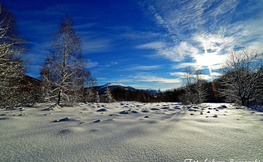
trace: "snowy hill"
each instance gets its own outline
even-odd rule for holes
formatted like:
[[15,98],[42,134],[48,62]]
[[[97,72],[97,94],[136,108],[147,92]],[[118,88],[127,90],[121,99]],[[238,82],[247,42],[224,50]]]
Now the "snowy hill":
[[139,91],[143,91],[150,94],[154,96],[155,94],[156,96],[156,90],[151,90],[153,89],[147,90],[137,89],[130,86],[127,86],[123,84],[119,83],[107,83],[107,84],[100,86],[96,86],[95,89],[97,89],[99,92],[99,94],[105,93],[104,92],[106,88],[106,87],[110,87],[109,88],[111,91],[116,88],[120,88],[124,90],[133,91],[133,92],[139,90]]

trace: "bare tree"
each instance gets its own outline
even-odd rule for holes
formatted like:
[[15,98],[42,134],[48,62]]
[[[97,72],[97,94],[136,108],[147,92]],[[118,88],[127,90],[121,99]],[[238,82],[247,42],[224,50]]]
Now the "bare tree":
[[202,72],[199,70],[195,70],[195,69],[191,67],[187,67],[185,70],[184,76],[183,76],[185,84],[185,85],[183,88],[184,92],[183,94],[179,96],[179,100],[184,104],[197,104],[202,103],[205,101],[207,94],[203,84],[204,82],[202,76]]
[[204,86],[204,77],[203,79],[201,70],[197,70],[196,72],[195,70],[195,82],[194,87],[196,94],[196,99],[195,103],[202,103],[206,100],[207,94],[207,92]]
[[23,77],[24,67],[24,62],[21,58],[21,55],[26,53],[28,48],[27,44],[25,40],[21,35],[17,29],[17,25],[15,19],[13,15],[7,8],[8,7],[3,6],[0,0],[0,97],[0,102],[2,106],[12,106],[17,105],[18,100],[19,96],[18,89],[21,86],[18,84]]
[[89,102],[93,102],[96,101],[96,89],[95,91],[94,86],[97,86],[97,82],[96,78],[92,77],[90,76],[91,75],[87,76],[86,80],[86,84],[85,84],[87,87],[85,93],[85,101]]
[[85,77],[90,74],[87,69],[87,65],[86,60],[82,57],[81,42],[81,37],[76,32],[74,28],[72,19],[67,15],[63,18],[52,39],[54,43],[51,45],[51,49],[46,59],[41,72],[42,78],[44,82],[48,85],[48,95],[45,99],[55,99],[57,104],[60,105],[61,101],[74,102],[78,98],[76,93],[78,93],[82,87],[84,83]]
[[179,96],[179,100],[184,104],[190,104],[194,103],[194,97],[193,90],[194,78],[192,76],[193,72],[194,74],[194,69],[191,67],[187,67],[185,70],[183,77],[184,79],[184,85],[183,90],[184,88],[184,92],[183,94]]
[[253,102],[256,102],[262,100],[263,90],[263,64],[262,55],[259,55],[256,51],[252,50],[248,47],[238,51],[233,51],[230,55],[225,64],[223,68],[221,69],[224,75],[220,80],[222,84],[223,88],[218,91],[220,95],[225,97],[227,102],[234,102],[238,104],[247,105]]

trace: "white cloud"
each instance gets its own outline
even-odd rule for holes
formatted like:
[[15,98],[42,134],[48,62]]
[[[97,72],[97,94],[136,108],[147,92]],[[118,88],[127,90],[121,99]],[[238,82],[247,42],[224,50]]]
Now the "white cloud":
[[164,56],[172,61],[177,62],[181,61],[187,56],[193,56],[197,54],[198,54],[199,50],[186,42],[181,42],[179,45],[175,46],[167,46],[169,45],[162,42],[152,42],[142,45],[141,45],[136,48],[147,49],[154,49],[156,50],[158,55],[163,56]]
[[164,78],[153,76],[149,74],[145,73],[140,73],[134,76],[133,77],[134,80],[144,82],[152,82],[167,83],[181,83],[181,80],[179,79],[170,79]]
[[117,62],[114,61],[110,62],[111,63],[104,65],[107,67],[114,66],[112,65],[117,65],[119,63]]
[[213,71],[211,75],[214,76],[222,76],[222,74],[220,73],[214,72]]
[[184,1],[171,0],[167,1],[152,0],[145,3],[140,3],[145,12],[147,12],[151,14],[154,21],[163,27],[167,30],[166,36],[162,37],[162,41],[157,41],[139,46],[139,48],[152,49],[156,50],[157,55],[162,56],[172,61],[181,63],[173,66],[173,68],[184,68],[188,66],[192,66],[202,68],[209,67],[213,70],[221,68],[228,55],[234,48],[250,46],[252,48],[258,50],[259,53],[263,52],[262,43],[263,45],[263,20],[262,13],[263,1],[256,1],[244,2],[232,0],[210,1],[198,1],[194,0]]
[[169,74],[172,76],[180,76],[184,75],[184,72],[173,72]]
[[88,59],[87,66],[89,68],[96,67],[98,64],[99,63],[95,61],[94,63],[92,60]]
[[92,39],[92,40],[88,38],[83,37],[82,46],[83,53],[97,53],[101,52],[110,51],[111,49],[111,40],[105,39]]
[[117,65],[118,63],[119,62],[114,62],[114,61],[110,63],[113,65]]
[[199,66],[195,63],[183,62],[184,63],[180,63],[172,66],[173,69],[178,69],[185,68],[189,66],[195,67],[195,68]]
[[154,70],[159,69],[162,67],[159,65],[155,65],[157,66],[137,66],[126,69],[124,70],[133,70],[131,71],[136,70]]
[[137,47],[137,48],[142,49],[157,49],[155,50],[161,49],[166,47],[165,43],[161,42],[152,42],[150,43],[144,44]]
[[208,25],[213,29],[217,28],[219,24],[219,21],[227,21],[223,23],[227,23],[231,20],[228,15],[235,11],[236,6],[238,5],[238,1],[226,0],[221,0],[220,2],[210,1],[201,1],[203,0],[197,1],[198,0],[180,1],[176,0],[162,1],[155,0],[148,3],[149,9],[144,12],[150,12],[153,18],[157,24],[163,25],[167,30],[171,34],[176,34],[182,41],[185,37],[185,31],[189,30],[193,30],[203,28],[203,30],[208,30],[204,28]]

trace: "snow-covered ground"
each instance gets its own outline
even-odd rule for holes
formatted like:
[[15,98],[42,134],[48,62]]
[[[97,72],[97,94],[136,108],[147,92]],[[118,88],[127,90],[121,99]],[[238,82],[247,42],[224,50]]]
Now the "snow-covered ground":
[[147,104],[135,102],[118,102],[110,104],[100,103],[89,103],[85,104],[81,103],[76,107],[50,108],[50,104],[38,104],[34,107],[18,108],[5,110],[5,109],[0,110],[0,162],[17,161],[36,162],[43,161],[47,162],[56,161],[90,161],[94,162],[99,161],[136,161],[140,162],[151,161],[174,161],[178,162],[231,161],[263,161],[263,113],[245,109],[236,109],[236,107],[228,104],[205,104],[197,106],[185,106],[178,103],[147,103]]

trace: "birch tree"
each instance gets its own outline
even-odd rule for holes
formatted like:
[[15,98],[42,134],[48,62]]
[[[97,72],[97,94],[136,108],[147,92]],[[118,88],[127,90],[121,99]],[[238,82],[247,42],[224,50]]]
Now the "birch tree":
[[184,104],[197,104],[202,103],[205,101],[207,94],[207,93],[203,85],[204,81],[202,77],[202,72],[199,70],[195,70],[195,69],[191,67],[187,67],[183,76],[185,84],[184,88],[183,86],[184,93],[179,96],[179,100]]
[[66,101],[68,103],[76,101],[76,94],[80,89],[83,84],[83,80],[88,73],[86,60],[82,57],[81,42],[81,38],[74,28],[73,21],[67,14],[64,19],[62,19],[60,24],[52,38],[53,42],[50,51],[45,60],[45,64],[43,66],[41,70],[41,76],[46,85],[47,90],[46,91],[47,94],[46,99],[54,99],[59,106],[62,101]]
[[21,55],[27,52],[27,47],[25,39],[22,37],[17,28],[17,24],[13,15],[6,7],[2,5],[0,0],[0,105],[5,106],[12,106],[19,101],[18,99],[19,95],[18,92],[19,84],[18,84],[23,76],[24,68],[24,63],[21,58]]
[[263,92],[263,61],[262,56],[255,51],[247,47],[242,50],[238,51],[233,51],[228,58],[225,63],[224,67],[221,69],[224,75],[220,78],[223,88],[220,89],[218,93],[226,98],[226,102],[233,102],[239,104],[245,105],[262,100]]

